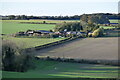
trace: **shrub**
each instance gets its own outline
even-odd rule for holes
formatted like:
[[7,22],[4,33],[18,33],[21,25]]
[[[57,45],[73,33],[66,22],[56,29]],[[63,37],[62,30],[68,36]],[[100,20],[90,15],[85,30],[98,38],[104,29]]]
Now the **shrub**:
[[97,29],[92,33],[92,37],[99,37],[103,36],[104,30],[103,28],[99,28]]
[[25,72],[26,71],[31,67],[32,63],[33,62],[31,62],[33,58],[32,57],[32,56],[28,54],[24,54],[22,50],[14,43],[10,41],[6,40],[3,40],[2,49],[2,69],[6,71],[10,71]]
[[98,37],[99,35],[99,30],[98,29],[96,30],[92,33],[92,37]]
[[47,23],[45,22],[47,21],[43,21],[43,24]]

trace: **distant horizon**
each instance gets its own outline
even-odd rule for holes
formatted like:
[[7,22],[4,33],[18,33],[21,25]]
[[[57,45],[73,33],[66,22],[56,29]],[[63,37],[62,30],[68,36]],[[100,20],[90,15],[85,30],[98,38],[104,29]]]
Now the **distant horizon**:
[[[30,15],[22,14],[22,15],[23,15],[28,16],[64,16],[62,17],[66,16],[70,16],[68,15],[63,15],[65,16],[61,15]],[[0,15],[1,16],[8,16],[12,15],[17,16],[21,16],[21,15],[21,14],[15,15],[14,14],[10,14],[8,15]],[[73,15],[69,15],[71,16],[75,16],[76,15],[80,16],[84,14],[75,14]],[[102,14],[100,13],[83,13],[86,14]],[[120,14],[118,13],[108,13],[111,14]],[[104,14],[108,14],[106,13],[101,13]]]

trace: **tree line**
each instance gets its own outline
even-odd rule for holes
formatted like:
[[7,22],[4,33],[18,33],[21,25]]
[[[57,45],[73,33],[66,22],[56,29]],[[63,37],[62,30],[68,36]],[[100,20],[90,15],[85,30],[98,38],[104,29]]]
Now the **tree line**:
[[80,20],[80,15],[68,16],[34,16],[20,15],[10,15],[6,16],[1,16],[3,20],[24,20],[37,19],[41,19],[54,20]]
[[80,20],[83,15],[92,16],[90,15],[97,16],[103,15],[109,19],[120,19],[120,18],[119,14],[105,13],[95,13],[93,14],[84,14],[80,15],[68,16],[34,16],[20,15],[9,15],[3,16],[1,15],[0,17],[4,20],[23,20],[36,19],[41,19],[54,20]]

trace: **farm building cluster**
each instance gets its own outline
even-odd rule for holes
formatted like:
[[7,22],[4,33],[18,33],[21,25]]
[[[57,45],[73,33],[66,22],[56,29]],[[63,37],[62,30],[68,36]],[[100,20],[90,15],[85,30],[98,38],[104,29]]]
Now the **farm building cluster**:
[[21,36],[28,36],[41,37],[51,38],[52,36],[52,38],[63,37],[74,37],[78,36],[85,37],[87,34],[85,32],[75,31],[63,31],[59,32],[61,31],[55,32],[43,30],[28,30],[24,32],[22,31],[15,34],[14,33],[14,37]]

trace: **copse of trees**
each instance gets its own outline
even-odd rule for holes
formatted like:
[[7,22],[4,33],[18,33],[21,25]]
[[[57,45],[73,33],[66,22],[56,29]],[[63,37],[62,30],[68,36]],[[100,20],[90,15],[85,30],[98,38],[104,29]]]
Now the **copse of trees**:
[[[95,35],[99,36],[99,30],[100,32],[103,33],[101,32],[101,29],[99,29],[99,24],[109,24],[110,22],[109,22],[109,19],[104,15],[102,14],[97,15],[97,14],[85,14],[81,16],[81,19],[80,20],[82,20],[80,22],[83,27],[83,29],[86,33],[89,33],[89,32],[94,32]],[[98,31],[96,31],[97,29]],[[98,32],[98,35],[97,35]],[[95,31],[95,32],[94,31]]]
[[91,15],[85,14],[83,15],[82,15],[80,20],[84,22],[89,23],[102,24],[106,24],[110,23],[109,18],[104,15]]
[[83,29],[80,23],[78,22],[72,22],[68,23],[60,23],[56,25],[55,30],[56,31],[78,31],[83,30]]
[[3,40],[2,43],[3,41],[2,46],[2,70],[9,71],[24,72],[31,68],[32,65],[33,67],[32,59],[33,61],[33,57],[29,54],[23,54],[23,52],[16,44],[12,42],[7,40]]
[[108,18],[109,19],[120,19],[120,12],[119,14],[107,13],[94,13],[92,14],[84,14],[80,16],[80,19],[83,15],[92,16],[104,16]]
[[99,26],[98,24],[91,23],[81,22],[83,21],[80,22],[83,28],[83,31],[87,33],[92,32],[100,27]]
[[87,33],[87,36],[89,32],[93,32],[100,27],[99,26],[98,24],[91,23],[81,22],[83,21],[79,22],[75,22],[65,23],[61,23],[57,24],[54,30],[57,31],[61,31],[59,32],[66,31],[82,31]]

